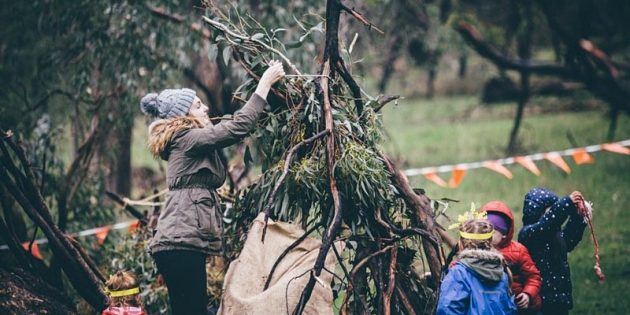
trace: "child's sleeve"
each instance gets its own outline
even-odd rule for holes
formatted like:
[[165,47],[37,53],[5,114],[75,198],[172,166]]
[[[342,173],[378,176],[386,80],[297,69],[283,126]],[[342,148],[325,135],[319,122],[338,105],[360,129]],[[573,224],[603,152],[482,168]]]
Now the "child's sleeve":
[[452,268],[443,280],[440,289],[440,294],[438,302],[436,314],[439,315],[462,314],[466,314],[470,306],[470,287],[465,282],[465,278],[464,271],[456,266]]
[[543,214],[537,222],[523,227],[519,234],[519,241],[525,245],[530,244],[535,241],[548,235],[559,231],[563,223],[571,212],[576,212],[575,206],[568,195],[556,201],[551,207],[550,210]]
[[210,124],[203,128],[197,128],[189,130],[186,134],[182,136],[182,145],[187,154],[194,154],[200,152],[206,152],[210,149],[214,149],[226,147],[235,143],[246,137],[251,130],[253,130],[260,115],[263,111],[266,101],[255,92],[246,104],[238,111],[233,115],[233,119],[223,121],[216,125]]
[[522,245],[521,260],[521,273],[524,279],[523,288],[523,292],[527,293],[532,301],[535,297],[539,295],[541,284],[541,279],[540,272],[533,261],[526,247]]
[[584,218],[575,211],[569,217],[569,219],[562,231],[562,237],[564,238],[567,248],[568,252],[572,251],[582,239],[584,230],[587,224],[584,222]]

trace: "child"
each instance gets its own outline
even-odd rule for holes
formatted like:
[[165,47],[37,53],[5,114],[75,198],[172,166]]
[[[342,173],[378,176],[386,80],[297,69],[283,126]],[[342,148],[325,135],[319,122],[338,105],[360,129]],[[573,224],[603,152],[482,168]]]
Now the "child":
[[[552,314],[556,315],[567,314],[573,305],[572,296],[572,287],[570,277],[570,271],[567,259],[567,253],[573,250],[580,241],[586,225],[583,219],[577,212],[577,203],[583,200],[581,193],[576,191],[570,195],[559,199],[553,192],[542,188],[536,188],[529,191],[525,197],[523,211],[523,227],[519,234],[519,241],[527,247],[541,274],[543,281],[541,291],[541,296],[543,301],[542,314]],[[562,227],[566,220],[566,226]]]
[[146,315],[142,308],[139,296],[140,292],[136,278],[131,272],[125,271],[119,271],[115,274],[110,276],[106,284],[109,297],[109,307],[102,312],[102,315]]
[[488,221],[481,219],[471,219],[463,223],[459,229],[460,236],[458,260],[449,270],[441,285],[437,309],[437,314],[516,314],[516,307],[509,292],[509,279],[504,267],[504,262],[501,253],[492,248],[491,241],[493,233],[493,227]]
[[542,304],[539,293],[541,285],[541,278],[540,273],[533,261],[526,247],[520,243],[512,240],[514,232],[514,219],[511,211],[505,203],[498,201],[490,201],[481,208],[481,212],[486,212],[488,221],[494,226],[494,234],[492,240],[492,245],[501,252],[513,277],[512,280],[511,289],[516,298],[516,302],[521,314],[533,313],[539,310]]

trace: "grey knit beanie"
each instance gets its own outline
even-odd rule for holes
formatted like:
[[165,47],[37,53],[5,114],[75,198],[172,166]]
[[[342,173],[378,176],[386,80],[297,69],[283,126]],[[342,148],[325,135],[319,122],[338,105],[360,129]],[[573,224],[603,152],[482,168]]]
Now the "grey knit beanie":
[[142,98],[140,103],[142,112],[147,115],[156,118],[173,118],[187,115],[196,95],[194,90],[186,88],[180,89],[166,89],[159,93],[149,93]]

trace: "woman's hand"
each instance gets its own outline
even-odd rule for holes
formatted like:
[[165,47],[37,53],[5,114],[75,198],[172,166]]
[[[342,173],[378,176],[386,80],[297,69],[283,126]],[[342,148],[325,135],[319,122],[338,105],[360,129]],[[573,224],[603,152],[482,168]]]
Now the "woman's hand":
[[283,69],[282,65],[279,61],[273,60],[269,63],[269,67],[263,74],[256,89],[255,93],[262,97],[263,99],[267,99],[266,98],[270,89],[273,84],[279,80],[284,77],[285,73]]

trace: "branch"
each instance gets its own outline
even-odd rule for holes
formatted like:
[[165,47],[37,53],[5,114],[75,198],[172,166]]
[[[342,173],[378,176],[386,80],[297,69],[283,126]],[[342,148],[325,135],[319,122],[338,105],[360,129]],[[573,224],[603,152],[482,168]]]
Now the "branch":
[[323,96],[323,107],[325,127],[331,133],[327,140],[326,148],[329,183],[330,191],[333,203],[333,218],[328,227],[322,239],[322,245],[314,266],[315,275],[310,277],[308,282],[300,298],[298,305],[292,314],[296,315],[302,314],[306,304],[310,298],[315,282],[315,277],[319,277],[324,266],[325,259],[335,237],[341,224],[342,213],[340,197],[336,182],[334,171],[335,165],[335,149],[334,124],[332,114],[332,108],[330,100],[328,81],[328,77],[330,73],[330,60],[326,60],[323,66],[321,81],[321,89]]
[[[411,218],[422,229],[428,231],[432,234],[435,229],[435,221],[431,214],[429,199],[424,195],[416,194],[413,189],[409,184],[405,175],[395,167],[391,159],[381,152],[378,154],[384,162],[390,174],[390,179],[394,187],[400,192],[401,196],[407,205],[414,209],[416,215]],[[429,268],[431,272],[436,286],[439,286],[441,275],[441,261],[439,253],[439,246],[436,246],[429,241],[429,238],[422,238],[423,248],[429,264]]]
[[[355,264],[350,272],[350,276],[348,284],[350,290],[352,286],[353,281],[351,281],[359,270],[373,258],[379,255],[381,255],[391,250],[392,248],[397,247],[397,244],[393,244],[382,248],[382,249],[371,254],[367,256],[360,261],[356,264]],[[340,310],[346,310],[342,312],[347,315],[347,304],[349,300],[350,295],[346,295],[340,307]]]
[[378,106],[374,108],[374,110],[375,112],[379,112],[383,107],[392,101],[396,100],[400,98],[400,95],[379,95],[379,97],[377,99]]
[[306,231],[301,237],[297,239],[282,252],[275,262],[270,271],[264,286],[263,291],[267,290],[271,282],[275,270],[279,264],[287,254],[301,243],[313,232],[320,226],[316,225],[310,229]]
[[[148,9],[156,16],[170,21],[179,24],[183,24],[185,21],[185,17],[177,14],[170,14],[166,12],[163,8],[147,6]],[[189,28],[199,33],[203,37],[207,39],[211,39],[211,33],[207,29],[203,28],[201,24],[197,23],[190,23]]]
[[354,10],[349,8],[340,2],[339,5],[340,5],[342,10],[347,12],[362,23],[366,25],[369,29],[373,29],[379,33],[383,35],[384,33],[383,31],[376,27],[370,22],[362,15]]
[[409,299],[405,293],[400,287],[398,283],[397,283],[395,288],[397,294],[406,310],[409,315],[415,315],[416,313]]
[[395,285],[397,259],[398,247],[396,246],[391,249],[391,255],[389,269],[389,280],[387,290],[383,295],[383,305],[384,315],[391,315],[391,297],[394,291]]
[[228,27],[220,23],[209,18],[204,16],[203,19],[212,26],[230,36],[241,39],[241,40],[255,43],[276,54],[293,70],[295,74],[301,75],[301,73],[290,61],[286,56],[276,49],[272,47],[260,40],[238,34],[229,29]]
[[294,146],[288,151],[285,159],[283,172],[277,181],[267,201],[267,203],[264,209],[265,217],[264,222],[264,226],[262,234],[261,242],[265,243],[264,242],[267,227],[268,219],[271,213],[271,209],[276,195],[280,187],[288,174],[290,168],[291,162],[294,152],[298,149],[303,146],[311,143],[322,137],[332,132],[327,129],[309,138],[302,141]]
[[36,209],[30,201],[34,196],[27,197],[23,193],[10,179],[4,167],[0,166],[0,181],[8,190],[35,224],[40,227],[48,239],[55,257],[59,257],[62,263],[62,267],[74,287],[85,300],[97,310],[101,310],[106,306],[107,297],[102,288],[103,283],[98,278],[92,271],[85,260],[72,244],[70,244],[63,234],[52,221],[48,221],[41,215],[49,209]]
[[488,43],[484,41],[480,33],[470,24],[462,21],[454,28],[472,47],[478,54],[496,64],[498,67],[512,70],[527,71],[534,73],[550,75],[555,75],[567,78],[573,78],[572,72],[564,66],[553,64],[541,63],[533,61],[520,59],[513,59],[503,54]]
[[145,226],[149,223],[144,215],[144,214],[132,206],[127,204],[122,198],[115,193],[114,192],[106,191],[105,194],[119,205],[123,206],[123,209],[128,212],[134,217],[140,221],[141,226]]

